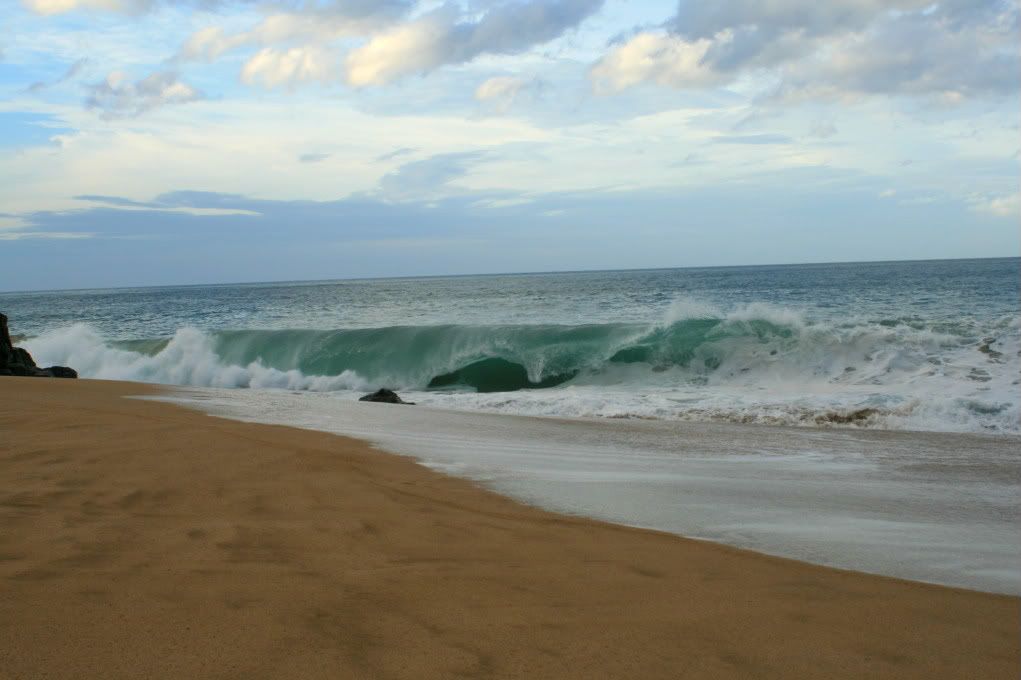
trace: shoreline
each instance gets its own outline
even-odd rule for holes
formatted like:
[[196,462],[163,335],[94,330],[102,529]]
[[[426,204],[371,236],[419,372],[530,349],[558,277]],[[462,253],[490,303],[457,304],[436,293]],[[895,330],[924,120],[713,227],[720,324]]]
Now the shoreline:
[[0,522],[0,678],[55,676],[296,677],[605,677],[1015,677],[1021,662],[1019,598],[822,567],[661,532],[621,526],[534,508],[354,439],[321,432],[213,418],[180,406],[126,396],[167,394],[158,387],[134,383],[3,378],[0,382]]
[[551,512],[593,518],[624,526],[645,528],[826,566],[995,593],[1021,595],[1021,550],[1015,530],[1021,518],[1016,470],[1021,458],[1013,444],[1002,436],[737,424],[551,417],[484,413],[419,406],[412,410],[380,408],[329,395],[280,391],[176,387],[158,399],[236,421],[274,424],[359,438],[389,452],[405,455],[432,469],[479,483],[483,488]]

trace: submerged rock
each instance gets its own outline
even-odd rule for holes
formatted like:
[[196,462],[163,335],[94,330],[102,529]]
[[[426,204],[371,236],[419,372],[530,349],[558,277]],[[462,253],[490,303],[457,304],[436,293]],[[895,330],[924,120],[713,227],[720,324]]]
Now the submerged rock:
[[845,413],[833,412],[816,416],[815,421],[820,424],[834,423],[835,424],[861,424],[880,413],[876,408],[867,407]]
[[45,369],[40,369],[45,373],[47,373],[49,377],[62,378],[68,378],[73,379],[78,378],[78,374],[74,369],[63,366],[52,366]]
[[996,342],[996,338],[984,338],[978,349],[978,351],[984,354],[993,362],[1002,362],[1003,354],[995,349],[992,349],[991,345]]
[[391,390],[385,389],[380,389],[373,393],[365,395],[359,398],[359,401],[398,404],[413,405],[413,402],[407,402],[401,399],[397,393]]
[[78,378],[77,372],[73,369],[62,366],[54,366],[46,368],[39,368],[27,350],[14,346],[8,327],[8,317],[0,312],[0,375],[38,377]]

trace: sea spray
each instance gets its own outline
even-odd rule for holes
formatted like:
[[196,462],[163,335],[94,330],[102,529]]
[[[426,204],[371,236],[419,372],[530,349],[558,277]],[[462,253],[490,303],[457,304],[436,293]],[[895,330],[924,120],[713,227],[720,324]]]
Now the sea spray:
[[1018,432],[1018,320],[1000,317],[987,324],[844,318],[840,323],[809,322],[802,311],[766,303],[743,304],[725,312],[711,305],[681,298],[655,323],[391,326],[383,328],[202,331],[194,328],[179,328],[171,337],[113,341],[83,323],[52,330],[24,341],[29,350],[43,361],[76,366],[84,377],[199,386],[291,389],[355,394],[382,386],[414,392],[416,400],[433,405],[542,415],[719,420],[779,424],[996,432]]
[[81,367],[81,376],[90,378],[211,387],[252,388],[279,388],[295,390],[328,391],[365,388],[366,382],[348,370],[332,376],[305,375],[299,370],[281,370],[254,360],[242,365],[225,362],[214,350],[214,338],[208,334],[192,328],[181,328],[171,339],[138,343],[118,343],[151,347],[152,353],[121,348],[107,342],[92,328],[82,323],[67,328],[47,333],[26,342],[42,356],[63,356]]

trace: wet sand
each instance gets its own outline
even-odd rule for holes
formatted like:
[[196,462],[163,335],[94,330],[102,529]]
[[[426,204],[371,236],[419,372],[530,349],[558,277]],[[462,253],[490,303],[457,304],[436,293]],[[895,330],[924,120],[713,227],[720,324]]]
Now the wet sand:
[[154,393],[155,388],[126,383],[0,378],[0,678],[661,678],[1016,678],[1021,668],[1021,604],[1018,599],[830,569],[663,534],[553,514],[528,507],[353,440],[323,433],[216,419],[163,403],[125,399],[125,395]]

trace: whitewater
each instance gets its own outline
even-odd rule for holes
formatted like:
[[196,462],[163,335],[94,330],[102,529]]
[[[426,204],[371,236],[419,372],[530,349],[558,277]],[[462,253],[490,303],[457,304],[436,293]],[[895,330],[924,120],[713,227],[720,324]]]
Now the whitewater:
[[[754,268],[589,273],[251,286],[147,289],[4,295],[0,301],[24,330],[21,342],[42,364],[70,365],[87,377],[206,387],[265,388],[325,392],[350,400],[380,386],[397,389],[419,403],[451,409],[549,416],[625,418],[1015,434],[1021,431],[1021,322],[1018,315],[1017,260],[1000,260]],[[30,310],[57,302],[69,306],[65,318],[35,319]],[[95,300],[94,318],[81,318],[82,298]],[[303,295],[320,303],[317,311]]]

